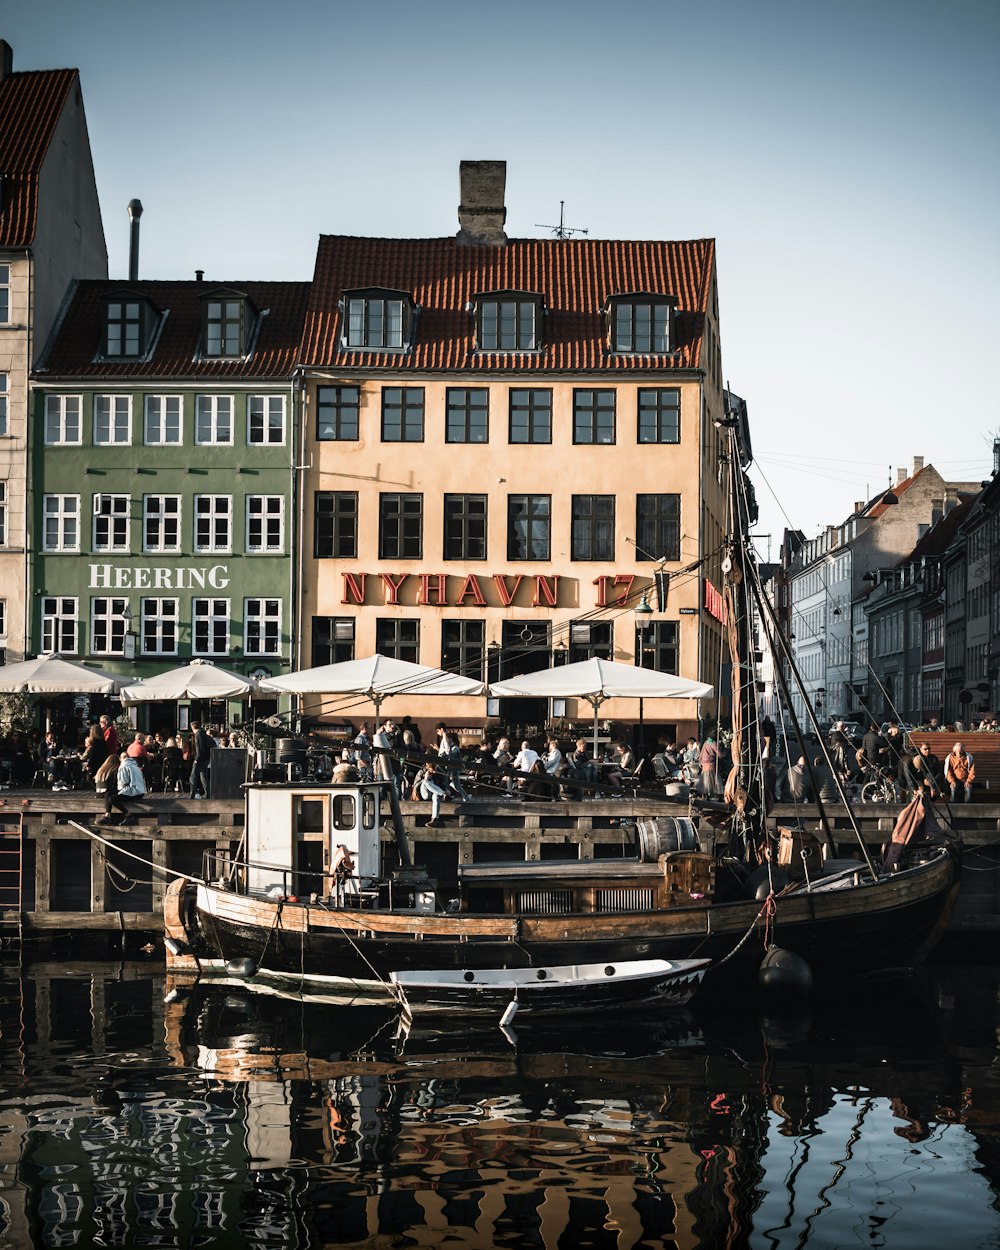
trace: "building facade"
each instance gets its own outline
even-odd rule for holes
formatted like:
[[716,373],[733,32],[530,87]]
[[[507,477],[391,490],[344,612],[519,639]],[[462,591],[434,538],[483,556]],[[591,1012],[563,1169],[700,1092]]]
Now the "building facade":
[[[458,238],[390,240],[321,237],[303,344],[302,498],[304,517],[300,611],[303,663],[313,666],[377,652],[486,678],[502,678],[594,655],[719,683],[722,663],[720,573],[723,510],[717,421],[724,417],[714,242],[638,243],[566,239],[508,240],[503,230],[505,168],[501,162],[463,163]],[[586,721],[591,709],[581,698],[530,707],[524,700],[484,707],[483,700],[434,700],[408,698],[406,712],[478,728],[492,716],[525,726]],[[646,701],[646,724],[670,732],[696,731],[698,706]],[[621,700],[601,708],[609,721],[637,722],[640,710]],[[638,625],[635,609],[645,597],[654,612]],[[317,711],[336,718],[344,708],[328,701]]]
[[12,48],[0,39],[0,661],[24,658],[30,621],[25,611],[29,555],[27,530],[28,484],[29,373],[49,335],[69,282],[76,277],[102,278],[107,275],[107,257],[78,71],[72,69],[14,72]]
[[110,670],[146,677],[200,657],[244,673],[282,674],[293,662],[296,521],[294,482],[297,400],[294,374],[308,287],[304,283],[88,282],[77,283],[34,378],[31,473],[30,629],[32,650],[76,656]]

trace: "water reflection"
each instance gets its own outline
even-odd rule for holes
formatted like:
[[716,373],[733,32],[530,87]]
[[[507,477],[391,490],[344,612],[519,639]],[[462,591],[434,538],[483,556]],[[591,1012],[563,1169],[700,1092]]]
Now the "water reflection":
[[236,985],[201,983],[179,989],[146,966],[42,965],[0,975],[0,1244],[13,1246],[296,1247],[330,1246],[583,1247],[730,1247],[1000,1245],[998,1198],[1000,1067],[997,1062],[997,970],[939,968],[813,1005],[811,1017],[763,1018],[712,1011],[594,1021],[590,1027],[519,1026],[513,1043],[494,1027],[413,1027],[407,1035],[384,1008],[336,1006],[261,994]]

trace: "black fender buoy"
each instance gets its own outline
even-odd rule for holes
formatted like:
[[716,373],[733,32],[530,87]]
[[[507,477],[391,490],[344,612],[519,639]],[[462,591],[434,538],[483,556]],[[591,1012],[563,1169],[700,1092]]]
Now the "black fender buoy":
[[807,995],[811,990],[813,982],[812,972],[806,960],[794,953],[773,945],[767,951],[760,966],[758,977],[761,988],[768,993],[790,997],[799,997]]
[[248,957],[242,957],[227,961],[225,967],[227,975],[242,979],[250,979],[255,975],[258,969],[254,961]]
[[764,901],[772,892],[777,894],[789,884],[789,877],[780,869],[763,863],[750,874],[747,886],[751,896],[758,901]]

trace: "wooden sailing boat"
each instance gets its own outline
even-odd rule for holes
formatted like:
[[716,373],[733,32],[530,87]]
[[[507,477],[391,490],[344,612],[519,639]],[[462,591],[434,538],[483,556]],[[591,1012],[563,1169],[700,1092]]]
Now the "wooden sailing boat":
[[[453,881],[436,878],[413,859],[392,783],[255,783],[247,787],[245,836],[239,858],[209,857],[203,880],[173,884],[165,901],[167,943],[174,967],[224,968],[233,973],[327,991],[334,987],[394,998],[393,974],[459,973],[621,963],[632,960],[711,960],[705,982],[756,988],[763,960],[766,981],[781,980],[783,956],[802,961],[815,978],[844,978],[920,960],[943,930],[956,888],[956,860],[947,845],[924,835],[935,832],[926,797],[915,798],[891,857],[874,862],[855,823],[857,851],[844,859],[824,821],[824,846],[807,847],[808,834],[772,827],[758,740],[752,640],[754,612],[765,640],[786,660],[779,668],[787,710],[794,667],[761,584],[748,536],[753,518],[737,432],[739,413],[729,416],[730,525],[722,562],[733,685],[732,765],[726,788],[726,805],[704,803],[693,822],[664,812],[640,824],[634,858],[461,864]],[[791,872],[777,872],[783,855]]]

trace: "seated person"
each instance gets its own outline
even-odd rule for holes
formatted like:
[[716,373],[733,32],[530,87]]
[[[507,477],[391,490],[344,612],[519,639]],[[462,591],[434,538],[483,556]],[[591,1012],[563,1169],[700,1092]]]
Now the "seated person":
[[164,792],[182,792],[185,786],[184,778],[185,770],[183,751],[174,737],[169,737],[162,752],[161,784]]

